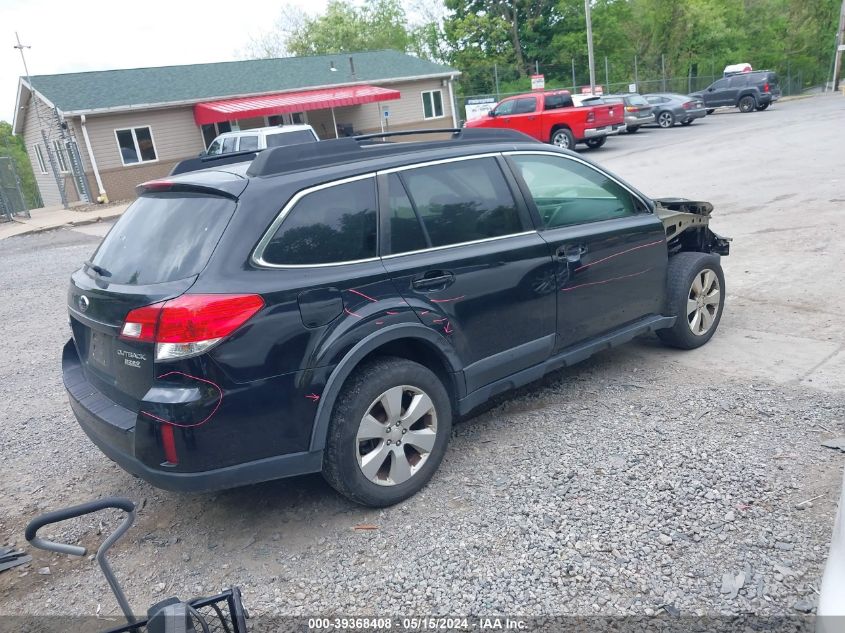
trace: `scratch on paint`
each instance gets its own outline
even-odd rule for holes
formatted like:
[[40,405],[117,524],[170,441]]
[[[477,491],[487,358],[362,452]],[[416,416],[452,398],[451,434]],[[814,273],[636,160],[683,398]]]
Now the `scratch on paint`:
[[457,297],[445,299],[431,299],[432,304],[433,303],[444,303],[457,301],[464,298],[465,296],[466,295],[462,295]]
[[663,239],[630,248],[608,256],[589,263],[576,268],[574,272],[578,272],[627,253],[641,249],[655,246],[664,243]]
[[198,427],[204,424],[214,416],[222,403],[223,395],[222,389],[215,383],[211,381],[178,371],[171,371],[157,377],[157,379],[162,379],[174,374],[179,375],[211,385],[217,390],[219,395],[218,400],[214,408],[210,414],[200,422],[193,424],[182,424],[170,421],[145,411],[141,411],[140,413],[156,420],[181,428],[193,428]]
[[441,323],[446,322],[449,320],[446,318],[442,318],[438,319],[434,319],[433,322],[434,323]]
[[653,269],[648,267],[648,269],[635,273],[618,277],[616,277],[600,281],[581,284],[565,288],[561,288],[562,293],[585,287],[605,284],[641,275],[648,272]]
[[305,395],[306,398],[311,400],[314,402],[316,402],[320,400],[320,395],[312,393],[310,394]]
[[356,313],[351,311],[346,307],[344,307],[344,312],[349,315],[352,316],[359,318],[363,318],[362,315]]
[[383,325],[384,323],[384,321],[380,320],[379,321],[375,321],[376,325]]
[[362,297],[372,302],[377,302],[377,300],[355,289],[348,289],[349,292],[353,293]]
[[451,326],[449,321],[447,320],[444,327],[444,333],[446,334],[450,334],[454,331]]
[[427,310],[420,312],[420,316],[424,316],[430,313],[431,312]]
[[385,314],[390,315],[398,315],[399,313],[400,312],[393,311],[389,311],[389,310],[385,312],[387,313]]

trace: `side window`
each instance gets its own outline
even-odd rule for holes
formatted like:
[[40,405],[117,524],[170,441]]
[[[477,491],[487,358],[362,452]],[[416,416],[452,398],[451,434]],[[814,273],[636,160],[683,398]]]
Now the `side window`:
[[376,256],[376,202],[374,178],[366,178],[325,188],[306,194],[289,212],[263,251],[262,257],[268,263],[284,265],[307,265],[344,262],[371,258]]
[[493,110],[496,116],[506,115],[513,114],[513,111],[516,100],[512,99],[501,103]]
[[521,232],[522,225],[514,199],[497,162],[492,158],[479,158],[417,168],[401,172],[401,178],[422,221],[432,246],[441,246],[512,234]]
[[404,187],[398,175],[394,173],[388,177],[388,199],[390,230],[390,252],[394,254],[425,249],[428,245],[422,226]]
[[546,155],[514,155],[510,157],[529,190],[546,228],[553,228],[632,216],[638,212],[638,206],[633,195],[620,185],[595,169],[576,161],[561,157]]
[[527,98],[516,99],[513,109],[512,114],[526,114],[535,112],[536,110],[537,101],[535,97]]
[[207,151],[207,155],[219,155],[222,151],[222,139],[217,139],[212,142]]
[[258,150],[258,135],[248,135],[240,137],[240,139],[238,151]]
[[726,79],[720,79],[715,82],[711,87],[715,90],[720,90],[726,88],[728,84],[728,80]]
[[732,77],[728,81],[728,86],[732,88],[740,87],[744,87],[746,85],[748,77],[745,75],[737,75]]
[[228,153],[236,151],[236,146],[237,138],[238,137],[234,136],[223,138],[222,153]]

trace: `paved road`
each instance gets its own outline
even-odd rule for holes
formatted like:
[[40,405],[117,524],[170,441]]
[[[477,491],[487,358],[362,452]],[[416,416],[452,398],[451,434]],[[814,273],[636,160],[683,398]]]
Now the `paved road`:
[[[668,604],[685,614],[742,613],[789,614],[812,607],[829,541],[843,458],[819,445],[822,439],[845,431],[845,324],[840,313],[845,297],[845,177],[843,166],[845,98],[824,97],[780,104],[760,114],[718,113],[687,128],[641,130],[638,134],[611,139],[603,149],[585,153],[652,195],[700,198],[715,203],[714,230],[735,239],[726,267],[728,302],[718,335],[705,347],[689,353],[665,350],[651,337],[603,354],[504,399],[498,406],[456,427],[447,458],[430,486],[410,501],[384,511],[363,510],[340,499],[316,475],[211,495],[186,496],[157,491],[108,463],[80,432],[68,410],[59,375],[59,349],[68,336],[64,300],[67,275],[92,253],[107,224],[10,239],[0,243],[0,318],[5,325],[0,354],[0,542],[17,540],[28,516],[99,495],[124,494],[143,502],[138,525],[114,552],[115,565],[138,609],[169,594],[208,593],[227,583],[240,583],[253,614],[661,613]],[[0,613],[116,613],[92,562],[36,553],[33,569],[0,574]],[[54,536],[96,546],[98,523],[91,519],[55,529]]]

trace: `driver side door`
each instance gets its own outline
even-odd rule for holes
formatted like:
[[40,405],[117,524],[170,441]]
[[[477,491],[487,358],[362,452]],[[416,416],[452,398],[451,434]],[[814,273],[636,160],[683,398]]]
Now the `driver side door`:
[[560,351],[647,316],[660,314],[662,310],[668,258],[663,224],[637,195],[602,171],[578,159],[550,152],[508,152],[507,158],[540,229],[540,235],[547,242],[554,261],[557,280],[557,338],[555,350]]

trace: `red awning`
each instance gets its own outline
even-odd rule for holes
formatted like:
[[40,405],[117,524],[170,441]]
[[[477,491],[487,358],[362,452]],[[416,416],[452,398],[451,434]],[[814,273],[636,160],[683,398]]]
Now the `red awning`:
[[373,86],[364,85],[349,87],[293,92],[262,96],[231,99],[195,104],[194,109],[195,122],[199,125],[253,117],[346,106],[399,99],[400,91]]

